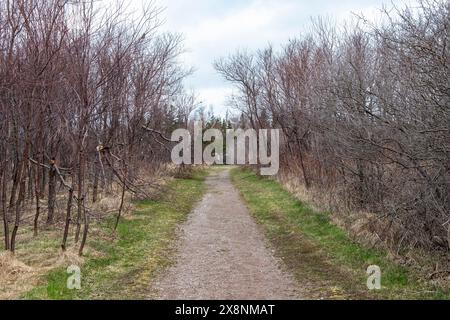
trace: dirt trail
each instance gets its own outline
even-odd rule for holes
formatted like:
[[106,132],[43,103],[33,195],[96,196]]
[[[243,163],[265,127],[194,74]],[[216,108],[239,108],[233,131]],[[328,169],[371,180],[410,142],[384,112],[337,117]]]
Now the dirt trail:
[[223,169],[214,171],[206,180],[207,193],[182,227],[177,252],[176,263],[168,270],[154,281],[153,288],[158,291],[160,299],[300,299],[302,295],[292,276],[281,268],[281,262],[275,258],[271,250],[268,246],[260,229],[253,220],[229,178],[229,169]]

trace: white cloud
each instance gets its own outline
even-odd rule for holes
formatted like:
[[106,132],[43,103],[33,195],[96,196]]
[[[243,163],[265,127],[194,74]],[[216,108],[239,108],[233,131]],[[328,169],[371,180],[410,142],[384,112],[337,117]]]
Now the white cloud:
[[202,88],[197,90],[198,96],[203,105],[207,107],[207,108],[212,107],[215,114],[222,116],[225,116],[226,112],[226,108],[223,107],[227,104],[228,97],[232,94],[233,90],[230,86],[223,86],[222,87]]
[[264,6],[260,1],[256,1],[242,10],[224,17],[225,18],[207,18],[195,26],[186,30],[187,36],[192,35],[193,42],[201,43],[213,40],[218,42],[230,40],[234,40],[238,43],[248,43],[244,40],[256,40],[257,42],[262,41],[254,36],[272,26],[280,18],[285,14],[287,14],[292,6],[291,4],[283,4],[275,6],[272,4]]
[[[182,60],[194,67],[198,71],[186,81],[188,87],[197,91],[200,100],[204,102],[205,106],[214,105],[214,109],[221,114],[225,114],[227,96],[231,91],[229,84],[225,83],[211,66],[214,60],[220,57],[229,55],[239,49],[245,48],[251,50],[259,49],[270,43],[277,47],[289,39],[306,32],[310,25],[310,18],[322,15],[332,16],[338,21],[350,18],[352,13],[363,14],[370,19],[376,19],[379,15],[379,11],[384,1],[389,7],[391,0],[293,0],[164,0],[156,0],[156,4],[166,8],[162,15],[166,22],[162,29],[169,31],[183,33],[185,40],[186,53]],[[416,0],[392,0],[396,5]],[[143,0],[131,0],[135,3]]]

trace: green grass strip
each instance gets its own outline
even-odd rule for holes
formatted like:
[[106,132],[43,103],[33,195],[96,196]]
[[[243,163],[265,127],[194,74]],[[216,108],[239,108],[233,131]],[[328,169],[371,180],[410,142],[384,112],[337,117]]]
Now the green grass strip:
[[176,179],[170,182],[167,193],[163,195],[160,200],[144,201],[137,203],[136,210],[131,216],[121,219],[115,238],[111,239],[114,218],[96,226],[96,232],[104,237],[90,236],[89,247],[94,250],[87,250],[85,261],[81,268],[81,290],[68,290],[67,285],[68,275],[65,268],[58,268],[50,272],[42,279],[42,283],[23,296],[24,299],[55,299],[60,300],[69,299],[134,299],[153,298],[155,293],[150,291],[150,281],[157,271],[172,264],[171,245],[176,235],[176,226],[184,221],[196,202],[200,199],[204,191],[204,181],[205,172],[195,172],[193,179]]
[[[366,247],[350,239],[344,230],[333,224],[328,213],[314,211],[306,204],[301,202],[274,180],[260,177],[250,171],[237,168],[231,172],[233,182],[240,192],[254,217],[263,227],[267,237],[276,249],[277,254],[294,274],[300,284],[305,284],[311,298],[362,299],[450,299],[450,294],[419,280],[418,275],[406,267],[398,264],[389,259],[387,253],[381,250]],[[381,270],[381,281],[382,289],[377,291],[369,291],[366,284],[367,280],[366,270],[369,265],[378,265]]]

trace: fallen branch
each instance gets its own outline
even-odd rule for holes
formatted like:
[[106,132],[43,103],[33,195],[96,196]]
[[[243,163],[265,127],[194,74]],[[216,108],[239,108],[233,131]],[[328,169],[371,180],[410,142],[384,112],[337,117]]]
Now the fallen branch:
[[428,275],[428,279],[432,279],[435,275],[449,273],[450,275],[450,269],[446,269],[448,270],[444,270],[436,271]]

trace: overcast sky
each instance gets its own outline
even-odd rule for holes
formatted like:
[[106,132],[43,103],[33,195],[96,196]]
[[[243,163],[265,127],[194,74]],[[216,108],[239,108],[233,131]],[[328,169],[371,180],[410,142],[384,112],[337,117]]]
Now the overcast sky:
[[[311,17],[324,16],[330,16],[339,21],[351,17],[353,12],[374,18],[378,15],[383,3],[390,4],[391,0],[238,0],[156,0],[157,6],[165,8],[160,18],[166,21],[162,29],[183,34],[185,40],[184,45],[187,51],[183,57],[183,61],[195,68],[196,72],[186,82],[187,87],[196,91],[199,100],[207,107],[213,106],[216,113],[224,115],[226,108],[227,97],[231,92],[231,86],[221,79],[212,66],[213,61],[220,57],[229,55],[239,49],[257,50],[270,43],[276,47],[285,43],[289,39],[297,36],[309,28]],[[403,3],[408,0],[392,0],[397,4]],[[140,3],[146,0],[131,0]]]

